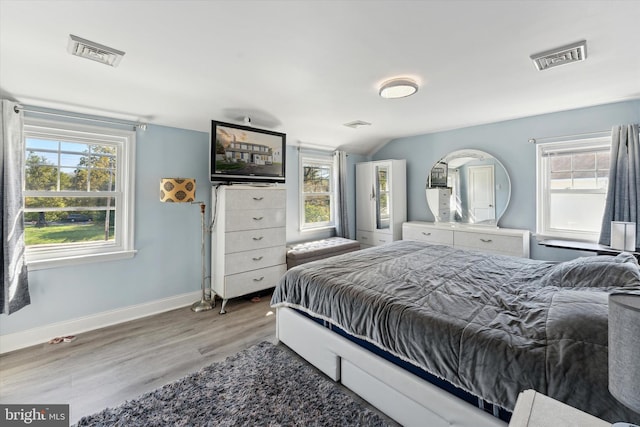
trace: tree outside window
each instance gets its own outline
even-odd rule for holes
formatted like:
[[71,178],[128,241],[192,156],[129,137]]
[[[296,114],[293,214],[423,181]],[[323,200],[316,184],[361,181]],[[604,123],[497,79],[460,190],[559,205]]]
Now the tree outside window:
[[24,134],[25,158],[24,181],[25,221],[25,238],[27,262],[35,268],[86,261],[81,259],[97,260],[103,255],[113,259],[133,256],[133,156],[135,152],[135,132],[34,119],[25,120]]
[[301,224],[302,228],[313,228],[329,226],[333,226],[333,164],[332,160],[317,159],[303,159],[302,162],[301,186],[302,192],[302,207]]

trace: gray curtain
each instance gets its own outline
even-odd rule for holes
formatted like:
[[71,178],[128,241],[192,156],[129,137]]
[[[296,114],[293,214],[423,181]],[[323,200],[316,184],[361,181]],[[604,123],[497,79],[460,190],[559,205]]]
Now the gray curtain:
[[347,205],[347,177],[348,173],[347,168],[347,153],[343,151],[336,151],[334,154],[337,173],[337,192],[336,196],[337,202],[337,218],[336,235],[339,237],[351,238],[350,235]]
[[640,203],[639,199],[640,185],[640,154],[639,129],[637,124],[629,125],[614,126],[612,130],[612,143],[608,190],[599,243],[603,245],[610,245],[611,237],[611,221],[636,222],[636,247],[640,242],[640,228],[637,223],[640,218]]
[[24,235],[24,212],[23,187],[22,180],[25,154],[23,144],[23,114],[14,110],[16,104],[7,100],[1,100],[1,106],[0,141],[2,148],[0,152],[0,163],[2,172],[0,176],[0,187],[2,195],[2,201],[1,210],[3,243],[2,248],[2,273],[3,281],[0,305],[2,313],[10,314],[19,310],[30,303],[27,270],[24,255],[25,250]]

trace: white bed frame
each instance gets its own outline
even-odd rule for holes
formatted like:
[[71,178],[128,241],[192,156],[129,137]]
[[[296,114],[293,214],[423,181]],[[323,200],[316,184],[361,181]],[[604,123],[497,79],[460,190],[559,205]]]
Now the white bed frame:
[[403,426],[420,426],[441,427],[457,426],[480,427],[506,427],[505,422],[462,400],[432,384],[408,372],[289,308],[283,307],[277,309],[277,320],[276,333],[278,340],[285,344],[332,379],[341,383]]

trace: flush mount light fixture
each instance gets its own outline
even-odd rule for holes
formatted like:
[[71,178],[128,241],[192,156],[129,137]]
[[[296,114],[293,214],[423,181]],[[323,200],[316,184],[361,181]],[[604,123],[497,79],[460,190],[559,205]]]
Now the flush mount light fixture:
[[417,83],[413,80],[408,78],[396,78],[387,81],[382,84],[379,90],[379,94],[381,97],[391,99],[407,97],[414,94],[418,91],[418,87]]
[[117,67],[125,53],[125,52],[102,45],[70,34],[67,51],[73,55],[96,61],[113,67]]
[[586,41],[583,40],[578,42],[536,54],[530,56],[536,67],[540,71],[557,66],[575,62],[583,61],[587,58]]

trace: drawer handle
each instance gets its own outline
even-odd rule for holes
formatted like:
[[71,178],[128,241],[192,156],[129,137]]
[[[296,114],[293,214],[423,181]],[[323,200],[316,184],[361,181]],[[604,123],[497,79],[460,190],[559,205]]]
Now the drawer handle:
[[263,259],[263,256],[259,256],[261,257],[253,257],[252,259],[255,261],[259,261]]
[[365,240],[369,239],[365,236],[362,236],[360,237],[364,240]]
[[263,217],[253,217],[253,220],[259,221],[263,219]]
[[259,278],[254,278],[253,281],[255,282],[259,282],[263,280],[264,278],[264,276],[263,276]]
[[431,232],[422,232],[422,234],[426,236],[430,236],[431,234]]
[[386,240],[380,239],[379,238],[379,242],[386,243]]
[[261,237],[253,237],[254,242],[255,241],[259,241],[263,239],[263,236],[259,236]]
[[264,200],[263,199],[263,197],[253,197],[253,200],[258,201]]
[[480,238],[481,241],[485,243],[491,243],[492,241],[492,239],[486,239]]

